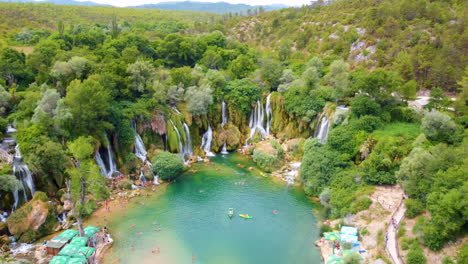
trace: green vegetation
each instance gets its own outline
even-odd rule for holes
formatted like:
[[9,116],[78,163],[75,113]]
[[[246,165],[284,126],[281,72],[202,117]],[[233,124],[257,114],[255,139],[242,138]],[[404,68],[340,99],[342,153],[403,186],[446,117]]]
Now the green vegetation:
[[[270,132],[278,139],[260,141],[260,135],[254,135],[251,142],[257,142],[252,158],[260,168],[269,172],[280,168],[286,162],[302,160],[300,179],[306,194],[320,197],[325,217],[338,218],[367,209],[373,202],[367,197],[375,185],[390,185],[401,183],[409,198],[405,202],[408,218],[418,217],[417,240],[432,250],[440,250],[449,242],[467,234],[467,176],[466,172],[468,79],[464,16],[466,5],[463,1],[395,0],[342,0],[326,6],[291,8],[243,17],[218,16],[214,14],[136,9],[0,3],[0,13],[2,17],[0,47],[0,130],[4,132],[9,122],[17,128],[16,138],[24,160],[30,166],[38,190],[46,192],[52,199],[60,200],[67,186],[71,191],[64,196],[72,200],[74,216],[80,224],[109,193],[93,157],[101,147],[113,148],[117,168],[126,176],[137,174],[142,164],[134,154],[135,131],[141,135],[156,173],[164,180],[174,180],[185,167],[180,153],[190,141],[194,156],[201,155],[200,143],[209,126],[213,131],[212,150],[220,150],[225,142],[229,150],[236,150],[247,142],[250,112],[259,100],[263,106],[269,93],[273,118]],[[11,192],[19,186],[9,164],[0,164],[0,193],[11,204]],[[430,89],[430,104],[423,110],[415,110],[410,104],[419,89]],[[407,263],[425,263],[419,243],[411,241],[404,246],[409,250]],[[325,117],[330,121],[329,133],[322,145],[314,136]],[[222,125],[220,104],[226,102],[229,122]],[[132,183],[126,178],[120,185],[128,190]],[[460,259],[467,258],[465,248],[460,254]],[[378,237],[379,245],[383,240],[382,232]],[[12,206],[2,204],[2,210]]]
[[183,165],[183,161],[179,154],[175,154],[167,152],[162,152],[156,156],[153,160],[153,164],[155,173],[158,173],[162,180],[168,180],[170,181],[176,179],[182,171],[184,167]]

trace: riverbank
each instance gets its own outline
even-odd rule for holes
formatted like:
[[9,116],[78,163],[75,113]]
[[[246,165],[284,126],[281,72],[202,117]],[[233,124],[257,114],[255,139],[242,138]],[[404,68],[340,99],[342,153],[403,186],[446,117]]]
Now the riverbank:
[[[363,263],[370,263],[380,258],[385,260],[389,259],[385,249],[386,243],[386,231],[389,225],[392,221],[392,217],[398,209],[402,201],[404,193],[400,185],[392,186],[376,186],[372,194],[367,196],[373,201],[368,209],[349,216],[331,221],[326,221],[321,224],[327,224],[333,229],[338,230],[340,225],[356,226],[359,230],[360,244],[360,249],[366,252],[360,253],[363,258]],[[331,243],[321,240],[316,241],[316,246],[319,247],[322,257],[326,263],[328,256],[333,252]]]

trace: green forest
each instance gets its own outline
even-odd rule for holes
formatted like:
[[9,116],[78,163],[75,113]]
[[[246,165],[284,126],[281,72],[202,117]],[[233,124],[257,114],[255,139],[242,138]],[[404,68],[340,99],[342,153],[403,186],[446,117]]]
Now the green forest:
[[[70,203],[74,211],[67,218],[80,224],[119,188],[127,189],[141,181],[153,181],[156,174],[161,181],[171,182],[188,169],[185,164],[214,152],[244,150],[263,172],[271,174],[291,162],[301,162],[297,182],[308,196],[320,198],[322,219],[341,219],[367,209],[373,204],[369,196],[376,186],[401,185],[404,191],[405,218],[416,221],[412,237],[399,240],[406,249],[405,264],[431,263],[422,251],[439,252],[457,241],[466,241],[453,254],[444,258],[443,263],[468,263],[466,236],[468,229],[468,135],[468,85],[466,15],[468,2],[456,0],[340,0],[331,4],[282,9],[249,16],[219,15],[210,13],[122,8],[0,3],[0,131],[15,130],[14,135],[22,159],[33,175],[34,191],[19,180],[14,163],[18,150],[0,150],[0,212],[12,212],[5,224],[0,222],[0,245],[7,244],[1,235],[10,234],[20,242],[28,243],[50,234],[58,221],[52,213]],[[115,169],[109,173],[118,172],[122,178],[116,186],[108,182],[95,158],[110,152],[108,159],[115,159]],[[38,230],[25,227],[23,220],[36,204],[45,207],[49,213]],[[135,134],[141,137],[148,159],[136,156]],[[417,108],[413,103],[422,95],[427,96],[427,104]],[[10,133],[0,133],[0,141],[9,139]],[[13,195],[24,192],[25,199]],[[223,121],[226,109],[229,120]]]

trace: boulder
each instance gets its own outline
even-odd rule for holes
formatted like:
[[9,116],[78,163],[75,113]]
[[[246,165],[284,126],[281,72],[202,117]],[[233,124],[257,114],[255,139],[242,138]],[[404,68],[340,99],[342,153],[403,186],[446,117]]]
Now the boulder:
[[8,227],[6,223],[0,222],[0,236],[2,235],[6,235],[10,234],[8,232]]
[[36,192],[32,200],[22,206],[11,214],[7,221],[8,230],[15,238],[15,239],[21,243],[29,243],[43,236],[50,234],[60,225],[55,216],[55,209],[52,203],[49,203],[46,194],[41,192]]

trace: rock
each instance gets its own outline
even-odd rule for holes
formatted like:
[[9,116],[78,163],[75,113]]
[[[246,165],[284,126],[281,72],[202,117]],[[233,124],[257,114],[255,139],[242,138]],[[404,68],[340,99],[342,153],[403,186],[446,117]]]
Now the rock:
[[0,222],[0,235],[7,235],[9,234],[7,224],[2,222]]
[[48,203],[46,194],[41,192],[36,192],[32,200],[28,202],[12,213],[6,222],[10,233],[21,243],[29,243],[40,237],[50,234],[55,230],[56,226],[60,225],[55,215],[55,209],[52,203]]
[[3,235],[1,236],[0,237],[0,245],[6,245],[11,243],[12,241],[7,235]]
[[188,163],[190,164],[197,163],[198,161],[198,157],[196,156],[190,156],[188,159]]
[[253,167],[249,167],[248,170],[248,171],[252,171],[254,168]]
[[71,201],[67,199],[66,201],[65,199],[63,206],[63,210],[68,211],[70,211],[73,207],[73,205]]

